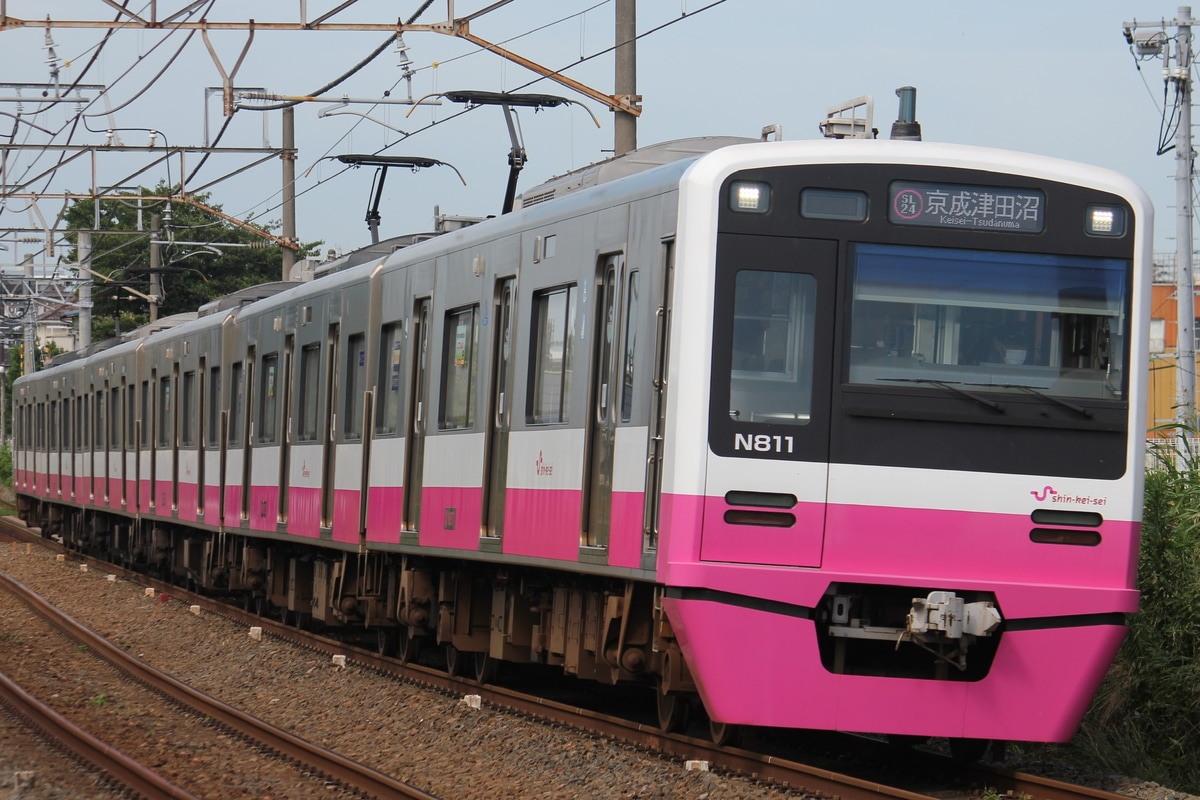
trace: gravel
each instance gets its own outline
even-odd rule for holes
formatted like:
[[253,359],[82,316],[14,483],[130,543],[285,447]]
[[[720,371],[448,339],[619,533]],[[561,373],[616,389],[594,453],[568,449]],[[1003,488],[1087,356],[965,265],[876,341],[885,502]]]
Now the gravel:
[[[243,627],[213,615],[194,616],[185,604],[147,597],[142,586],[123,580],[110,582],[102,571],[80,572],[76,563],[59,563],[48,551],[0,544],[0,568],[113,642],[191,685],[300,736],[332,748],[442,798],[696,798],[700,800],[795,798],[804,795],[720,772],[687,771],[681,762],[642,753],[618,742],[544,724],[491,708],[472,709],[459,699],[350,666],[335,667],[323,656],[269,637],[254,642]],[[1143,800],[1200,800],[1157,784],[1116,776],[1089,773],[1042,758],[1009,760],[1008,767],[1101,788]],[[46,763],[46,749],[13,732],[0,713],[0,791],[9,786],[22,800],[82,796],[58,793],[37,794],[15,788],[15,771]],[[0,653],[6,623],[0,615]],[[256,795],[237,793],[211,796],[250,797]],[[230,769],[214,763],[206,769]],[[272,800],[289,795],[272,793]]]
[[[186,605],[146,596],[143,587],[127,581],[110,582],[102,571],[79,572],[78,564],[57,562],[49,552],[0,544],[0,569],[120,646],[187,683],[304,738],[332,748],[442,798],[676,798],[768,800],[803,795],[724,773],[686,770],[683,763],[646,754],[614,741],[548,725],[490,708],[472,709],[458,698],[412,686],[354,666],[334,667],[328,658],[269,637],[254,642],[245,628],[213,615],[195,616]],[[35,771],[43,755],[17,738],[0,737],[0,766],[10,787],[13,773],[28,763]],[[87,686],[88,676],[76,674],[72,682]],[[76,670],[97,661],[75,659]],[[66,796],[22,793],[21,798]],[[219,771],[226,767],[212,763],[204,768]],[[0,634],[9,625],[0,618]],[[213,796],[249,797],[241,793]],[[288,795],[272,793],[272,800]]]

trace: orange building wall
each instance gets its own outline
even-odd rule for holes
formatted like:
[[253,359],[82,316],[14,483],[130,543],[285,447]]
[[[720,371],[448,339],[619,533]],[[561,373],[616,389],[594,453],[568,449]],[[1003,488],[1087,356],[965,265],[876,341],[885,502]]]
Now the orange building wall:
[[[1175,417],[1176,393],[1176,366],[1175,351],[1177,340],[1176,288],[1174,284],[1156,284],[1152,286],[1151,307],[1151,319],[1163,320],[1163,352],[1149,354],[1149,392],[1147,408],[1147,431],[1151,430],[1160,425],[1172,422]],[[1194,319],[1200,318],[1200,298],[1194,298]]]

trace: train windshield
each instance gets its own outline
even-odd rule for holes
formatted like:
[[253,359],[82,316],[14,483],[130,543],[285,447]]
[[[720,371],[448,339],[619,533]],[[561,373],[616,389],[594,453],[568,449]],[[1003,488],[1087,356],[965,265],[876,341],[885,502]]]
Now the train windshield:
[[854,270],[849,375],[851,384],[890,385],[930,385],[957,391],[1034,393],[1052,396],[1118,400],[1126,397],[1127,262],[1119,259],[857,243],[850,254]]

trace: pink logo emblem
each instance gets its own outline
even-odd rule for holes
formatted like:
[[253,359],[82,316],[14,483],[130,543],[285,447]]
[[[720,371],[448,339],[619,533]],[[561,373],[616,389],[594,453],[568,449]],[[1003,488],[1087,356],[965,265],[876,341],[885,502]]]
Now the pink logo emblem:
[[1029,493],[1034,496],[1037,501],[1041,502],[1045,501],[1048,497],[1055,496],[1059,493],[1050,486],[1045,486],[1041,491],[1033,490]]

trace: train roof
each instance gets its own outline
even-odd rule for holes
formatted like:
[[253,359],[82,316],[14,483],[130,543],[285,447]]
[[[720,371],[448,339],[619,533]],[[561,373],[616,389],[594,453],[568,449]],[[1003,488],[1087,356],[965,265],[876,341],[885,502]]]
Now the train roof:
[[592,164],[553,178],[522,193],[518,199],[515,209],[525,208],[559,198],[568,194],[622,178],[656,167],[705,154],[727,146],[759,142],[761,139],[733,136],[708,136],[679,139],[647,146],[606,160]]

